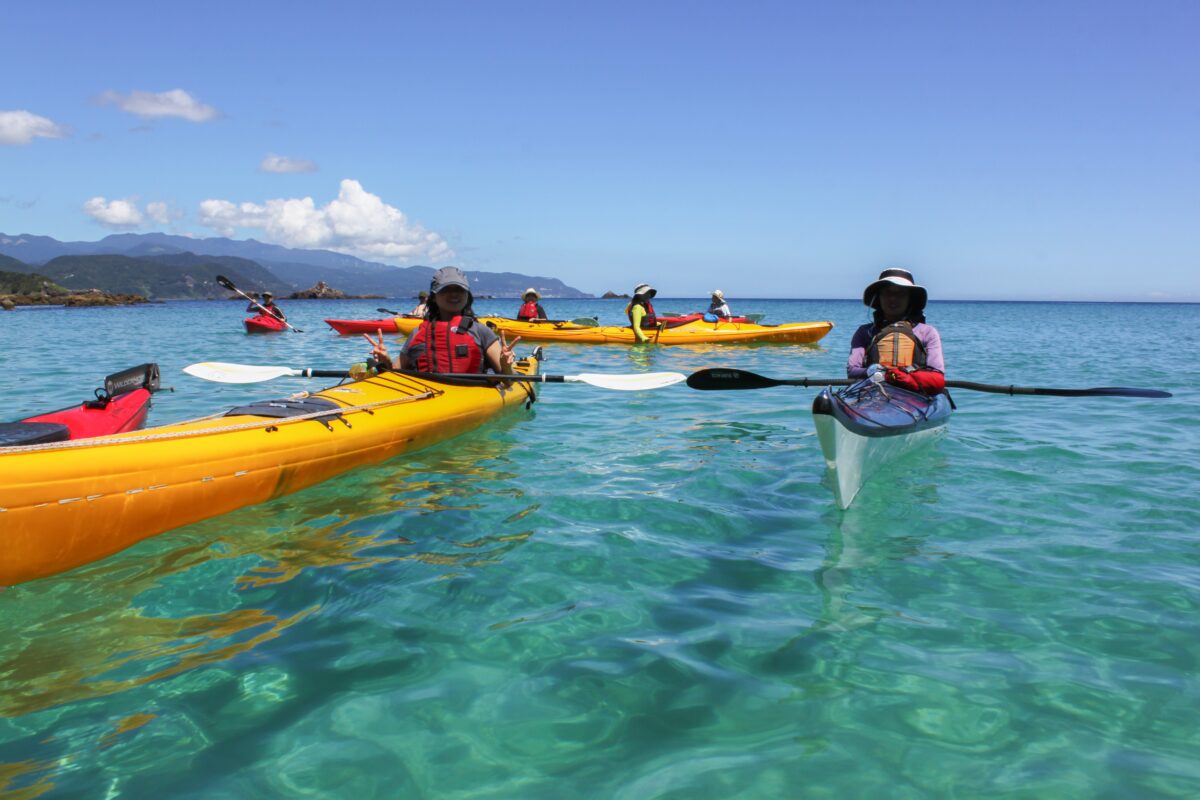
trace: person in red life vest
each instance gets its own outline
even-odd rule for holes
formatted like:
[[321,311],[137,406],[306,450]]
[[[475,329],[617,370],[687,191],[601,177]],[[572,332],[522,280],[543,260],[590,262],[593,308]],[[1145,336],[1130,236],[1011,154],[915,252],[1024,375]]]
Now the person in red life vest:
[[630,303],[626,308],[626,314],[634,333],[637,343],[646,343],[650,341],[643,331],[647,329],[653,330],[658,327],[658,321],[651,300],[657,294],[656,290],[647,284],[639,284],[635,289]]
[[891,267],[882,271],[879,277],[863,291],[863,304],[873,309],[873,321],[858,328],[852,338],[851,349],[847,364],[847,377],[859,378],[881,372],[888,383],[928,394],[937,394],[945,390],[945,367],[941,340],[937,329],[925,322],[926,289],[916,284],[910,271]]
[[262,293],[262,301],[260,305],[252,304],[250,310],[255,310],[264,313],[270,314],[281,320],[287,320],[281,309],[274,303],[272,293],[268,291]]
[[[466,274],[456,267],[445,267],[436,271],[433,276],[425,319],[413,332],[402,348],[399,358],[399,369],[438,373],[483,373],[489,370],[498,373],[511,373],[514,360],[513,347],[519,339],[507,344],[493,331],[475,318],[472,308],[473,299]],[[363,335],[372,345],[372,357],[385,369],[394,368],[381,331],[377,342],[368,334]]]
[[543,320],[548,318],[544,308],[539,304],[540,294],[532,287],[526,290],[523,296],[523,303],[518,312],[516,318],[518,320]]

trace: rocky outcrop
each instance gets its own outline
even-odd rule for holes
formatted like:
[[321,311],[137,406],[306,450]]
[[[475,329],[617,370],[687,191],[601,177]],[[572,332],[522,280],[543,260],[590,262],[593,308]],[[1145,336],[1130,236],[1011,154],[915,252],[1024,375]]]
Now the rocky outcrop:
[[323,281],[318,281],[313,287],[293,293],[286,299],[320,299],[324,300],[335,299],[382,299],[384,295],[348,295],[341,291],[330,286]]
[[299,291],[289,295],[288,299],[345,299],[346,296],[344,292],[333,288],[323,281],[318,281],[314,286],[308,289]]
[[35,294],[16,294],[0,295],[0,309],[11,310],[20,305],[59,305],[71,307],[115,306],[149,302],[146,297],[138,295],[108,293],[95,289],[89,290],[70,291],[64,294],[42,292]]
[[620,294],[610,291],[606,291],[602,296],[601,294],[601,299],[627,299],[631,296],[627,294]]

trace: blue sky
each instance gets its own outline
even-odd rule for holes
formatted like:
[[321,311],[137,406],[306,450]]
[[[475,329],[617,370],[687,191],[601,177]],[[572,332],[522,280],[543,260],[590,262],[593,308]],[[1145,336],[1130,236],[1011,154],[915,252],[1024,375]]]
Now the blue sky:
[[702,295],[718,286],[730,297],[854,297],[884,266],[907,265],[935,298],[1200,300],[1200,2],[753,2],[229,3],[156,3],[21,3],[5,9],[0,92],[0,231],[91,241],[115,231],[159,231],[244,238],[345,251],[373,260],[549,275],[596,294],[650,281],[666,296]]

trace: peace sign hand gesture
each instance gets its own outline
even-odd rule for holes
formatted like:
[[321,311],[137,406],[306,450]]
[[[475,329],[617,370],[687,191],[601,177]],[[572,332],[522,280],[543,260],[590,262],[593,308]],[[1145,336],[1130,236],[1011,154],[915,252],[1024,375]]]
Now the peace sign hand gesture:
[[390,366],[391,361],[382,330],[377,329],[378,341],[372,338],[370,334],[364,333],[361,335],[372,345],[371,358],[386,365]]
[[521,337],[517,337],[511,342],[506,342],[505,334],[501,331],[500,340],[501,346],[500,359],[501,367],[508,371],[516,360],[514,350],[516,344],[520,341]]

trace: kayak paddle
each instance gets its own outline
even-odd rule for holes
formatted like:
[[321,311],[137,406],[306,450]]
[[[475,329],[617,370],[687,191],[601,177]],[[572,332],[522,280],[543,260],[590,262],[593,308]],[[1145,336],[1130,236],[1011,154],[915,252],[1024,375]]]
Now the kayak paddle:
[[[818,378],[774,379],[746,371],[729,368],[716,368],[697,371],[688,376],[687,383],[692,389],[707,390],[736,390],[768,388],[778,386],[797,386],[812,387],[853,385],[859,379],[824,379]],[[1071,397],[1096,396],[1117,396],[1155,398],[1172,397],[1171,393],[1159,390],[1137,388],[1109,387],[1078,389],[1027,387],[994,385],[973,382],[948,380],[945,387],[992,393]]]
[[[215,279],[220,286],[235,292],[251,302],[251,303],[270,316],[277,316],[268,310],[262,305],[239,289],[227,278],[221,275],[216,275]],[[295,327],[282,318],[279,318],[282,323],[294,332],[301,333],[304,331]]]
[[[501,381],[540,383],[583,383],[600,388],[625,391],[635,391],[662,388],[682,381],[686,378],[682,373],[668,372],[624,374],[586,373],[575,375],[541,375],[453,373],[436,375],[406,371],[396,371],[400,374],[432,379],[470,380],[486,383]],[[206,380],[225,383],[257,383],[280,377],[313,377],[346,378],[351,376],[348,371],[306,369],[297,369],[281,366],[261,366],[214,362],[202,362],[184,367],[184,373]]]
[[808,386],[853,385],[858,380],[809,378],[791,379],[774,379],[743,370],[728,368],[715,368],[697,371],[688,376],[687,385],[693,389],[706,390],[746,390],[768,388],[779,386]]

